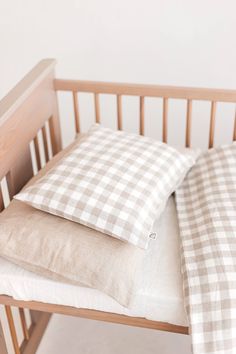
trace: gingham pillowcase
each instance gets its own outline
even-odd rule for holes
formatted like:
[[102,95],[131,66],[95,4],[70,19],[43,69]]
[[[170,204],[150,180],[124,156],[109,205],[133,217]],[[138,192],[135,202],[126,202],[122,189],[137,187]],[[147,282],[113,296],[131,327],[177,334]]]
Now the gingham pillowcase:
[[165,144],[146,137],[108,129],[96,124],[91,127],[88,133],[74,149],[65,157],[45,176],[36,183],[15,196],[15,198],[43,211],[77,222],[122,240],[127,241],[142,248],[147,248],[150,234],[155,220],[160,214],[169,196],[173,192],[183,179],[190,167],[194,164],[196,156],[191,153],[183,154]]

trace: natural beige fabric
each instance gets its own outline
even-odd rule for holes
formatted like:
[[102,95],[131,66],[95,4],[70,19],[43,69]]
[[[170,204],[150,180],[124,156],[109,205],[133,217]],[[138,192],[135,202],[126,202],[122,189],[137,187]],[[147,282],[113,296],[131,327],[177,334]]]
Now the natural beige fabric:
[[203,154],[200,158],[176,193],[177,208],[182,246],[182,268],[184,284],[184,292],[186,307],[189,318],[192,340],[193,354],[227,354],[236,353],[236,143],[231,145],[211,149]]
[[61,160],[59,164],[37,183],[14,197],[25,202],[36,208],[82,224],[122,240],[127,241],[142,248],[148,248],[149,236],[153,230],[154,221],[159,217],[169,197],[183,179],[188,171],[195,162],[194,154],[182,154],[170,146],[159,141],[146,137],[105,128],[97,124],[92,126],[81,144],[75,147],[70,154]]
[[[81,225],[67,220],[38,210],[17,200],[13,200],[10,205],[0,216],[0,255],[27,269],[35,272],[41,275],[76,284],[80,284],[98,289],[104,292],[114,298],[123,305],[128,306],[135,286],[136,277],[141,270],[141,266],[144,255],[144,251],[130,244],[123,242]],[[31,185],[62,158],[72,147],[57,155],[30,183]]]

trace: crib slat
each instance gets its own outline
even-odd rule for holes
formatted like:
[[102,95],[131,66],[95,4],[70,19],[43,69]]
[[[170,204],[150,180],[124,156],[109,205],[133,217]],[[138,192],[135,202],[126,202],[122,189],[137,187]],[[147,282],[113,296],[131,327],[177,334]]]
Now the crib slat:
[[15,354],[20,354],[20,348],[18,342],[15,326],[11,309],[11,307],[7,305],[6,304],[5,309],[7,318],[10,332],[13,345]]
[[52,156],[53,156],[59,152],[60,150],[61,152],[61,133],[59,121],[58,112],[56,108],[54,114],[48,120],[50,135],[50,140],[52,152]]
[[117,124],[118,130],[122,130],[122,97],[121,95],[117,95]]
[[4,210],[4,205],[3,196],[1,186],[0,184],[0,212]]
[[78,96],[77,92],[73,92],[73,99],[74,111],[75,123],[76,133],[80,133],[80,126],[79,111]]
[[8,193],[10,201],[12,200],[14,195],[15,195],[15,192],[14,185],[11,172],[9,171],[6,176],[7,188]]
[[191,143],[191,131],[192,115],[192,100],[187,100],[187,108],[186,125],[186,147],[190,147]]
[[144,96],[141,96],[140,99],[140,135],[144,135]]
[[212,101],[211,106],[211,112],[210,123],[209,140],[209,148],[212,148],[214,144],[214,140],[215,126],[216,109],[216,102],[214,101]]
[[19,308],[19,312],[20,316],[21,324],[24,337],[25,340],[29,340],[29,332],[27,326],[26,320],[25,313],[23,308]]
[[168,98],[163,98],[163,124],[162,141],[165,143],[167,143],[168,126]]
[[41,167],[40,157],[39,146],[39,142],[37,134],[34,139],[34,143],[35,151],[37,166],[38,171],[39,171]]
[[234,126],[233,139],[233,141],[236,141],[236,112],[235,110],[235,115]]
[[50,161],[49,160],[49,152],[48,143],[46,130],[46,126],[43,126],[42,131],[44,145],[45,157],[46,162]]
[[100,123],[100,105],[99,98],[99,94],[94,94],[95,106],[95,113],[96,123]]
[[8,354],[6,343],[3,329],[1,322],[0,320],[0,353],[3,354]]

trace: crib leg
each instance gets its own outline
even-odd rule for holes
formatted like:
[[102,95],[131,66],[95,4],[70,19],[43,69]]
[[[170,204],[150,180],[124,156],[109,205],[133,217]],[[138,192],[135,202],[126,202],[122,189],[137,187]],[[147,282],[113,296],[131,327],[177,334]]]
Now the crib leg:
[[51,315],[50,313],[43,312],[32,310],[30,312],[32,325],[29,330],[29,340],[24,340],[21,346],[21,354],[35,354],[42,338],[49,322]]
[[5,309],[7,317],[9,328],[11,336],[14,349],[15,353],[16,354],[20,354],[20,348],[18,342],[15,326],[13,317],[11,307],[9,306],[5,306]]
[[[5,309],[7,318],[10,332],[15,354],[35,354],[45,331],[51,316],[51,314],[49,313],[30,310],[31,320],[31,324],[29,328],[27,326],[24,309],[19,307],[19,312],[22,329],[24,337],[23,342],[19,344],[16,331],[14,320],[12,313],[11,307],[6,304]],[[0,322],[0,354],[6,354],[8,353],[4,336],[3,329]]]
[[7,349],[4,335],[3,330],[1,323],[1,320],[0,323],[0,353],[3,354],[7,354]]

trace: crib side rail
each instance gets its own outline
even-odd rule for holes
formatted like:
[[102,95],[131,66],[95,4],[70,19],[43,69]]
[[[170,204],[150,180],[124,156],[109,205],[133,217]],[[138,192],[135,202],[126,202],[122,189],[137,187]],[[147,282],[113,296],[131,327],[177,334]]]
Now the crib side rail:
[[[45,162],[54,154],[61,149],[61,144],[60,127],[58,114],[56,93],[53,85],[55,60],[51,59],[45,59],[33,68],[0,102],[0,212],[8,205],[14,194],[18,192],[28,181],[42,166],[42,155],[43,153]],[[5,306],[6,316],[12,342],[13,349],[15,354],[34,353],[46,328],[51,314],[30,311],[31,322],[30,327],[27,325],[25,309],[19,307],[18,311],[23,335],[23,341],[21,344],[15,328],[16,317],[14,318],[12,310],[10,306]],[[2,326],[0,325],[0,353],[7,354],[7,349]],[[33,163],[32,154],[34,154],[35,167]]]
[[[217,89],[207,88],[181,87],[153,85],[147,85],[120,83],[112,83],[74,80],[54,79],[54,86],[57,91],[70,91],[73,96],[76,132],[80,132],[79,108],[78,93],[94,93],[94,101],[96,122],[100,122],[100,117],[99,94],[107,94],[116,95],[117,101],[117,128],[122,130],[122,96],[135,96],[139,97],[139,133],[144,136],[145,130],[145,97],[152,97],[160,98],[163,100],[162,129],[162,138],[163,142],[167,142],[168,136],[168,111],[170,99],[181,99],[186,101],[186,119],[185,146],[190,148],[191,144],[192,120],[193,101],[208,101],[211,103],[210,116],[209,139],[209,148],[213,147],[214,143],[216,112],[218,102],[231,103],[236,103],[236,90]],[[236,140],[236,114],[234,128],[232,135],[233,140]]]
[[[9,94],[0,101],[0,182],[5,178],[10,198],[21,189],[33,174],[32,160],[30,150],[30,142],[33,142],[38,168],[40,164],[40,158],[38,136],[39,130],[42,130],[42,134],[44,141],[45,155],[45,159],[48,160],[48,153],[47,149],[48,145],[47,133],[45,125],[49,122],[50,132],[50,142],[52,146],[53,153],[58,152],[61,148],[60,124],[59,123],[56,93],[53,86],[55,59],[44,59],[37,65],[9,92]],[[0,191],[0,212],[6,203]]]

